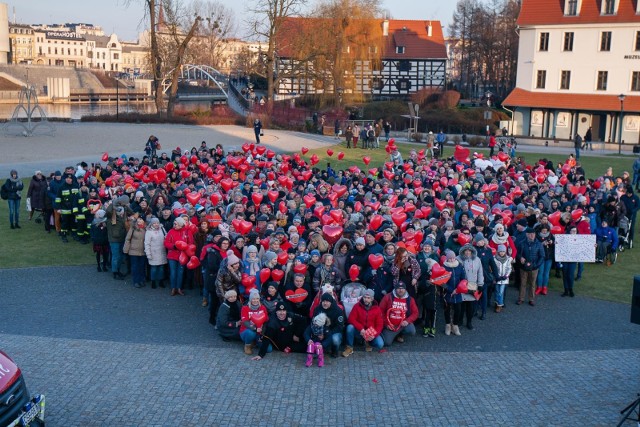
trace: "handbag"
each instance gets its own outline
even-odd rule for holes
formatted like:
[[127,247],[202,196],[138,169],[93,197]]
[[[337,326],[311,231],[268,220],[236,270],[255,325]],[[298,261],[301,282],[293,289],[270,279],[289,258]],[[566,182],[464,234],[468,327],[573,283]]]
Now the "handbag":
[[264,136],[264,132],[261,131],[260,134],[260,136]]
[[31,198],[29,196],[26,200],[26,208],[27,212],[31,212],[32,210],[31,202]]
[[474,282],[469,282],[468,281],[467,286],[468,291],[472,291],[474,292],[478,290],[478,284]]

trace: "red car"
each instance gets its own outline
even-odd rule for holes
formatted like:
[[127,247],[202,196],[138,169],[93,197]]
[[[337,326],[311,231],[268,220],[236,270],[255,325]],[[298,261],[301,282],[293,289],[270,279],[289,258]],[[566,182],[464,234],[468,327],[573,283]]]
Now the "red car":
[[14,427],[15,426],[44,426],[45,396],[41,394],[30,395],[20,369],[4,352],[0,351],[0,426]]

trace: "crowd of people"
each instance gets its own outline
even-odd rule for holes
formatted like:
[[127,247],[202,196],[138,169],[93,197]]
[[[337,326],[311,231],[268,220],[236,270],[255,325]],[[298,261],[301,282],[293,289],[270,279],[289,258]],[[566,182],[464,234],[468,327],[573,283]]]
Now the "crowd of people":
[[[226,153],[220,145],[210,148],[204,140],[197,148],[158,153],[158,137],[152,137],[143,158],[102,155],[101,162],[69,167],[46,176],[36,170],[26,194],[32,211],[41,212],[46,232],[57,232],[64,243],[72,239],[92,246],[98,272],[110,272],[117,281],[130,274],[134,287],[169,288],[171,297],[198,291],[218,334],[225,340],[243,342],[244,352],[258,361],[273,350],[306,354],[306,366],[324,364],[324,354],[350,356],[358,344],[366,351],[381,351],[416,334],[433,339],[440,333],[457,336],[478,326],[475,319],[484,320],[489,312],[502,313],[507,305],[506,290],[510,282],[519,289],[513,303],[534,306],[547,294],[551,272],[563,278],[564,296],[575,296],[575,281],[583,277],[582,263],[554,261],[554,236],[561,233],[596,234],[598,261],[604,262],[621,242],[618,233],[622,221],[631,224],[624,237],[630,242],[640,201],[627,173],[616,177],[610,169],[597,179],[587,179],[583,167],[572,156],[560,165],[544,159],[530,164],[501,152],[489,159],[458,145],[450,158],[435,158],[428,150],[412,151],[403,160],[392,138],[387,140],[388,162],[371,168],[365,155],[366,171],[354,166],[339,170],[318,168],[319,157],[308,153],[278,154],[259,144],[244,143],[241,151]],[[22,187],[16,171],[2,186],[2,198],[9,200],[12,228],[19,228],[18,213]],[[437,311],[443,311],[444,324],[436,324]]]

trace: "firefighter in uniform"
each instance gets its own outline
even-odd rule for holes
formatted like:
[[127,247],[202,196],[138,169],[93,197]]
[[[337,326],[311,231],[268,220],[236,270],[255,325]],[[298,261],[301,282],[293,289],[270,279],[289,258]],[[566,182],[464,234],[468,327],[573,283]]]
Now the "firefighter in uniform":
[[61,238],[63,242],[68,243],[67,235],[74,230],[75,226],[74,215],[74,209],[76,205],[76,195],[78,191],[77,185],[74,182],[73,175],[66,173],[63,179],[63,184],[59,186],[54,205],[55,209],[60,213],[61,221]]
[[77,191],[72,210],[75,218],[76,230],[78,240],[83,244],[88,244],[90,240],[89,230],[90,232],[90,221],[87,221],[87,216],[90,214],[87,206],[87,194],[83,191],[88,189],[83,185],[80,190]]

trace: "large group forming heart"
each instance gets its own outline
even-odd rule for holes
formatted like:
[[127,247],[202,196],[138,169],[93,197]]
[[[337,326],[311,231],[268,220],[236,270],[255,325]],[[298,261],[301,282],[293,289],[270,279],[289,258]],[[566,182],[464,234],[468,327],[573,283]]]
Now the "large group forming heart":
[[[317,358],[322,367],[325,351],[349,356],[359,341],[367,351],[387,347],[418,331],[424,337],[436,337],[436,310],[444,309],[444,334],[459,335],[462,324],[473,330],[473,316],[484,319],[488,306],[499,312],[505,308],[504,293],[510,278],[520,287],[527,286],[527,274],[535,269],[533,296],[521,289],[518,304],[527,298],[532,306],[536,295],[546,295],[551,267],[564,268],[553,261],[553,235],[565,233],[594,233],[603,218],[613,227],[622,216],[620,199],[627,187],[625,177],[615,177],[609,172],[595,179],[587,179],[583,168],[570,156],[562,165],[543,159],[530,164],[501,152],[490,158],[457,145],[450,158],[428,158],[423,150],[414,150],[403,160],[393,139],[387,141],[388,162],[370,169],[371,157],[363,156],[365,171],[354,165],[341,169],[319,168],[320,157],[305,148],[295,154],[279,154],[263,145],[246,143],[237,151],[224,154],[222,147],[181,150],[142,160],[103,156],[104,168],[74,175],[81,193],[87,191],[92,238],[100,272],[100,253],[112,253],[103,260],[102,269],[111,268],[116,279],[122,278],[119,265],[124,258],[137,288],[150,279],[154,288],[170,283],[172,295],[183,295],[185,289],[199,289],[217,332],[226,340],[242,340],[247,355],[259,346],[257,360],[273,350],[307,352],[307,367]],[[329,148],[326,155],[340,165],[346,154]],[[532,247],[530,234],[544,250]]]

